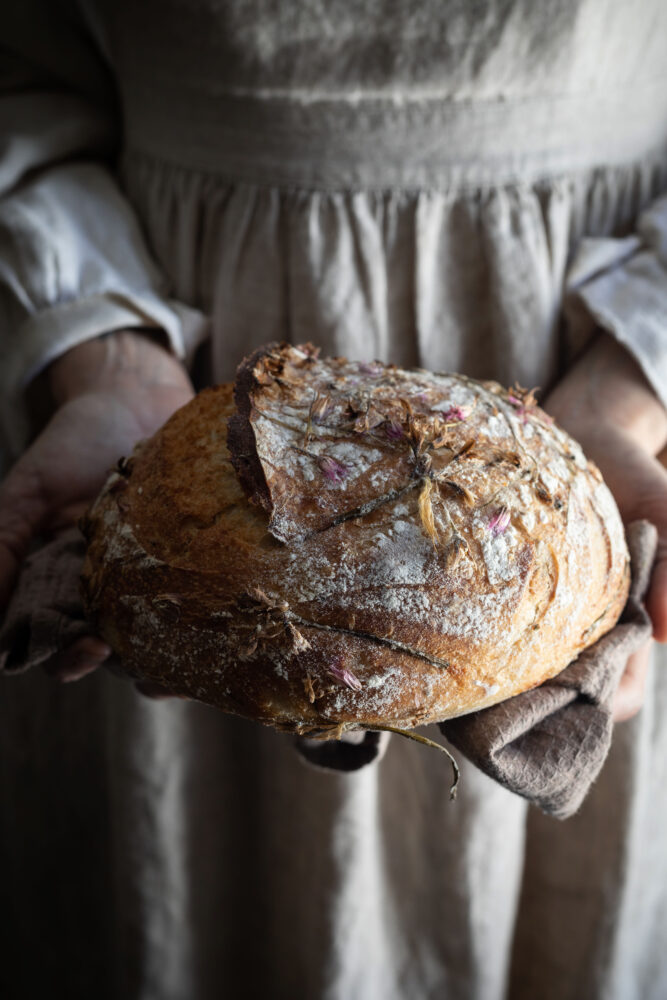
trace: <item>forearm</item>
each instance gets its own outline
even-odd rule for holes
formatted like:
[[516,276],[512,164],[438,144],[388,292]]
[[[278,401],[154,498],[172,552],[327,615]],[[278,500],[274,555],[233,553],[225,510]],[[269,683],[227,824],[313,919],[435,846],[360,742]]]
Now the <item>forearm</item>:
[[174,409],[186,402],[194,393],[185,367],[163,344],[161,336],[151,331],[135,330],[121,330],[83,343],[68,351],[50,365],[46,375],[53,404],[57,408],[77,397],[89,394],[109,396],[131,408],[148,434],[152,433],[160,416],[166,419]]
[[187,372],[181,362],[171,354],[163,344],[160,335],[148,330],[119,330],[104,336],[88,340],[66,352],[48,367],[48,381],[54,401],[58,406],[76,396],[89,392],[121,390],[125,392],[131,386],[176,387],[188,380]]

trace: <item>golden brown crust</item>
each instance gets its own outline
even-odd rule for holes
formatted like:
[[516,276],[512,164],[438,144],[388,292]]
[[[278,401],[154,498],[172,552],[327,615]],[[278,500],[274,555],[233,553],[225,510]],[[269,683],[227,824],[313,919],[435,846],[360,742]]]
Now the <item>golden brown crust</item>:
[[86,520],[89,545],[83,580],[86,609],[131,674],[256,720],[294,731],[336,734],[346,729],[387,725],[409,727],[463,714],[508,698],[553,676],[616,623],[628,593],[628,559],[619,514],[598,472],[572,440],[542,413],[529,393],[469,379],[317,357],[311,346],[271,345],[242,365],[236,389],[224,385],[206,390],[180,411],[109,480]]

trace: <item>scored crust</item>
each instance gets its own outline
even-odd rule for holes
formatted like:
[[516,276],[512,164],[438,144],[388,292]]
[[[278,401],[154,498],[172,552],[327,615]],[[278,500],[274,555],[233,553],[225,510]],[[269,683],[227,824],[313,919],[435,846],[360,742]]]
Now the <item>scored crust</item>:
[[131,675],[281,729],[327,736],[358,728],[411,727],[467,713],[511,697],[552,677],[615,624],[626,600],[629,581],[628,557],[620,516],[597,468],[586,460],[579,446],[538,408],[531,393],[459,376],[318,357],[314,347],[280,344],[258,350],[240,366],[236,384],[206,389],[179,411],[112,474],[84,522],[88,548],[82,583],[86,612]]

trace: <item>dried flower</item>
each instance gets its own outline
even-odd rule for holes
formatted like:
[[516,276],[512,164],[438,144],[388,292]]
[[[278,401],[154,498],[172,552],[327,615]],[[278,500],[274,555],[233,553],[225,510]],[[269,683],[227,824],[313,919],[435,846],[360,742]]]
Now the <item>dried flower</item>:
[[293,624],[288,622],[287,629],[289,635],[292,643],[292,653],[304,652],[311,648],[311,644]]
[[355,432],[362,433],[373,429],[381,424],[385,419],[381,413],[370,404],[364,413],[358,416],[354,423],[353,428]]
[[431,539],[434,545],[437,545],[437,533],[434,516],[431,498],[431,494],[433,487],[433,480],[426,478],[423,483],[418,502],[419,513],[423,529]]
[[449,488],[454,494],[462,499],[466,506],[471,507],[475,507],[475,499],[472,493],[466,487],[451,480],[440,480],[441,484]]
[[394,420],[386,421],[385,430],[386,436],[391,440],[398,440],[404,437],[404,430],[400,423]]
[[431,446],[435,451],[446,445],[448,441],[448,436],[446,432],[445,433],[441,433],[437,436],[431,441]]
[[433,434],[433,427],[432,422],[426,415],[409,413],[407,419],[407,432],[414,455],[419,456],[423,453],[429,442]]
[[465,421],[470,414],[470,409],[467,407],[463,407],[456,405],[452,405],[443,414],[444,420],[448,423],[453,423]]
[[469,549],[467,541],[457,533],[454,534],[448,546],[446,554],[446,566],[448,570],[452,570],[456,568],[462,557],[467,554]]
[[273,607],[274,603],[260,587],[254,587],[249,591],[240,595],[237,601],[240,607],[248,606],[255,610],[255,605],[260,605],[262,608],[269,609]]
[[327,395],[317,395],[310,408],[309,417],[314,423],[321,423],[328,415],[332,408],[332,403],[330,399]]
[[249,639],[248,643],[238,648],[237,654],[239,659],[243,661],[248,659],[256,652],[258,645],[258,638],[254,636]]
[[305,678],[303,678],[303,684],[308,701],[312,704],[319,698],[323,696],[321,690],[316,690],[311,676],[308,672]]
[[317,458],[318,465],[322,473],[327,480],[333,483],[339,483],[345,480],[348,474],[346,467],[335,459],[325,455]]
[[362,689],[362,684],[358,677],[351,671],[342,665],[340,660],[335,660],[328,665],[329,672],[336,680],[353,690],[358,691]]
[[504,506],[499,508],[490,520],[488,525],[488,529],[494,537],[504,533],[510,523],[510,514],[508,509]]
[[377,377],[381,375],[385,367],[379,362],[375,361],[370,363],[360,362],[358,368],[360,373],[373,377]]
[[417,478],[426,477],[430,476],[432,467],[432,457],[428,452],[424,452],[415,456],[416,458],[415,466],[413,472],[413,476]]
[[474,447],[476,443],[474,438],[467,441],[463,446],[454,456],[453,460],[451,461],[455,461],[461,458],[470,452]]
[[553,498],[551,493],[544,485],[540,480],[535,487],[535,491],[537,496],[542,502],[547,503],[551,503]]
[[527,416],[537,407],[537,402],[534,389],[529,390],[517,385],[508,391],[508,400],[514,407],[518,415],[522,417],[522,422],[526,424]]
[[537,405],[536,393],[538,389],[534,388],[529,390],[516,383],[508,392],[508,399],[514,404],[522,405],[528,408],[531,408]]
[[294,352],[297,354],[305,355],[305,362],[310,363],[316,361],[320,353],[321,348],[312,344],[311,342],[306,342],[306,343],[299,345],[294,348]]

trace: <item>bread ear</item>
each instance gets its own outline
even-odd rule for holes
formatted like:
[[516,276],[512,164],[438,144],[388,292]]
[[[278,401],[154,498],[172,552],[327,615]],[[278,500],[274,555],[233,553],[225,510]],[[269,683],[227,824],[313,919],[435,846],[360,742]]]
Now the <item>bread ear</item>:
[[253,395],[260,385],[254,371],[268,355],[286,345],[273,342],[259,348],[243,359],[237,369],[234,387],[234,399],[237,411],[228,419],[227,434],[227,441],[231,462],[240,483],[250,502],[263,508],[271,515],[273,507],[270,492],[257,451],[253,422],[254,410]]
[[[309,344],[294,346],[276,342],[249,355],[238,368],[233,397],[238,411],[228,422],[228,444],[232,465],[249,500],[269,513],[268,531],[280,542],[292,543],[333,527],[341,521],[363,515],[401,491],[419,484],[412,445],[399,426],[405,418],[405,403],[396,397],[391,366],[367,365],[336,358],[317,362],[318,350]],[[398,428],[399,441],[384,432],[390,426]],[[369,383],[363,370],[371,368],[374,377]]]

